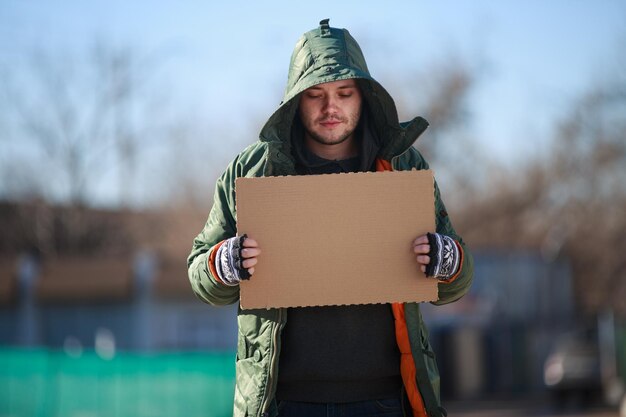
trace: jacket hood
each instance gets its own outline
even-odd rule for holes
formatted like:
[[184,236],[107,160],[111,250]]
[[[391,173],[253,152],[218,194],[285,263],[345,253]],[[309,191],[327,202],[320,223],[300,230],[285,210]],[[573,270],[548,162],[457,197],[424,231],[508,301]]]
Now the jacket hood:
[[283,151],[288,151],[290,147],[289,140],[292,122],[297,111],[300,93],[316,84],[348,79],[356,79],[361,90],[365,102],[369,108],[373,129],[381,141],[381,150],[379,156],[386,160],[407,150],[429,124],[419,116],[406,123],[400,123],[394,101],[389,94],[370,74],[361,49],[356,41],[347,30],[329,27],[329,18],[321,21],[319,27],[305,33],[297,42],[291,58],[286,89],[280,105],[263,127],[260,134],[260,140],[267,142],[282,142]]

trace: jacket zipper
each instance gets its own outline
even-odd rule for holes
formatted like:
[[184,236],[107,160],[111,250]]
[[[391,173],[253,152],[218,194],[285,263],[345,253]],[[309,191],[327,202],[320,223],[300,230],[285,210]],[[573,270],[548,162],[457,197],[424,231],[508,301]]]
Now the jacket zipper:
[[270,394],[273,384],[273,377],[275,373],[276,364],[277,360],[276,347],[278,343],[278,335],[281,324],[282,319],[283,309],[279,309],[277,323],[273,330],[271,343],[270,350],[271,354],[270,361],[270,368],[269,370],[265,393],[265,397],[260,410],[262,410],[261,416],[268,416],[270,401],[271,401]]

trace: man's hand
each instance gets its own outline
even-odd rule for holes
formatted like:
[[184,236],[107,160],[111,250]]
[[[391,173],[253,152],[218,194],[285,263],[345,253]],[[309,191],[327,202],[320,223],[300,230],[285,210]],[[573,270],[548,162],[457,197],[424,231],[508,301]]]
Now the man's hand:
[[228,239],[219,247],[215,260],[215,267],[220,279],[224,284],[232,286],[238,285],[240,281],[249,279],[254,272],[254,267],[257,263],[257,257],[261,252],[257,242],[245,235]]
[[415,239],[413,243],[413,250],[416,255],[416,260],[420,267],[421,271],[425,273],[427,265],[430,263],[430,257],[429,255],[430,251],[430,247],[427,235],[422,235]]
[[428,233],[415,239],[413,243],[413,250],[416,255],[416,259],[422,271],[428,277],[433,277],[443,281],[447,281],[455,275],[460,267],[461,256],[460,251],[455,241],[451,238],[442,234],[432,233]]
[[249,274],[252,275],[254,272],[254,265],[258,263],[257,257],[261,252],[258,243],[253,239],[249,238],[245,238],[243,242],[243,248],[241,254],[243,259],[242,266],[247,269]]

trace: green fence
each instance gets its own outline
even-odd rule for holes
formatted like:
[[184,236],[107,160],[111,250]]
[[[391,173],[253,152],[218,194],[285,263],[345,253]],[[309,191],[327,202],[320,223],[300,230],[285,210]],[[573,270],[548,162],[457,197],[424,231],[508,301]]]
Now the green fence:
[[196,353],[154,354],[118,354],[111,359],[103,359],[93,352],[85,352],[78,356],[69,356],[62,352],[46,350],[26,350],[0,349],[0,417],[158,417],[162,416],[173,417],[219,417],[232,415],[234,380],[234,353],[220,353],[200,354]]

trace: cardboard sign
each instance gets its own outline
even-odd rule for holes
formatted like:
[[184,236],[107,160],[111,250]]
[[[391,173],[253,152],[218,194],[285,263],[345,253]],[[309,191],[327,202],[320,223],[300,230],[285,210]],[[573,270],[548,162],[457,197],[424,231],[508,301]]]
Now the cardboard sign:
[[434,201],[434,182],[431,170],[409,171],[336,174],[254,178],[237,178],[236,186],[238,234],[246,233],[258,242],[261,250],[253,277],[240,283],[240,304],[243,309],[432,301],[437,299],[437,281],[425,277],[419,268],[411,245],[416,237],[435,230]]

